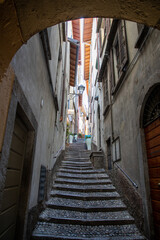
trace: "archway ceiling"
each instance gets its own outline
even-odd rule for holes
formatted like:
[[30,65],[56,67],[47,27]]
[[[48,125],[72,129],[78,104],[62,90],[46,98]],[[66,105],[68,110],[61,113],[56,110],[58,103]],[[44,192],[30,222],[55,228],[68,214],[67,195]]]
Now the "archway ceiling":
[[82,17],[104,17],[121,18],[146,24],[160,29],[160,22],[159,18],[160,14],[160,0],[111,0],[81,0],[77,1],[69,0],[22,0],[0,0],[0,70],[0,76],[2,76],[6,70],[12,58],[21,45],[27,41],[31,36],[47,27],[51,26],[64,21],[75,19]]

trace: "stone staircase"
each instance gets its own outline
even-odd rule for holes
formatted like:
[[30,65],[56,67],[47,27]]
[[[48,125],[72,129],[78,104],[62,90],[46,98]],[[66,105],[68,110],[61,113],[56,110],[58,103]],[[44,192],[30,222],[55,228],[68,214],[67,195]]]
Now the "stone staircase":
[[85,150],[84,149],[84,143],[76,143],[71,145],[65,153],[65,157],[56,175],[56,178],[50,195],[50,199],[46,202],[46,209],[40,214],[38,222],[32,234],[32,240],[47,240],[51,239],[64,240],[64,239],[71,240],[71,239],[82,240],[92,239],[99,240],[107,239],[122,240],[129,240],[147,239],[141,235],[136,226],[132,217],[128,212],[118,193],[105,172],[104,169],[95,170],[92,165],[89,159],[90,152]]

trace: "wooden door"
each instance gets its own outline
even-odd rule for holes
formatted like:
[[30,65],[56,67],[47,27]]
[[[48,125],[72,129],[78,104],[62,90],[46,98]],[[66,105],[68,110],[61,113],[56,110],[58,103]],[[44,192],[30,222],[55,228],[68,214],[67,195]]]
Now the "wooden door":
[[150,190],[151,198],[153,214],[153,217],[155,229],[155,236],[157,240],[160,239],[160,116],[159,118],[150,124],[144,129],[145,131],[146,147],[147,151],[148,165],[149,172]]
[[19,197],[21,185],[21,181],[23,166],[25,150],[27,137],[27,130],[23,123],[22,122],[18,117],[16,117],[14,129],[11,146],[9,159],[8,162],[5,185],[3,196],[2,205],[2,209],[0,215],[0,240],[11,240],[16,239],[16,224],[18,212]]

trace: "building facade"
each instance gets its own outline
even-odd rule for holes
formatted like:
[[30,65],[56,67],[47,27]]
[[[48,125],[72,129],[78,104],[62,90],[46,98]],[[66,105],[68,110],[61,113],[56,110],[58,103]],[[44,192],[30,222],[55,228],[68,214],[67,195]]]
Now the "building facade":
[[146,235],[153,238],[154,233],[157,238],[160,236],[160,224],[159,220],[160,214],[160,190],[159,186],[160,174],[160,132],[159,128],[160,120],[160,109],[159,105],[160,99],[160,33],[156,30],[130,21],[106,19],[93,19],[93,26],[91,48],[91,64],[90,69],[92,98],[90,98],[93,148],[104,152],[105,156],[105,160],[104,165],[125,200],[131,208],[131,213],[136,217],[140,227],[145,230]]
[[0,158],[0,176],[1,180],[0,203],[0,220],[1,224],[0,229],[0,239],[11,239],[11,236],[16,235],[16,239],[24,239],[29,238],[33,225],[39,212],[43,205],[43,201],[47,198],[52,182],[52,177],[56,161],[60,154],[65,148],[67,102],[68,87],[70,75],[70,44],[67,40],[67,23],[63,23],[47,29],[33,36],[27,43],[21,47],[12,60],[11,67],[14,73],[13,88],[11,95],[6,128]]

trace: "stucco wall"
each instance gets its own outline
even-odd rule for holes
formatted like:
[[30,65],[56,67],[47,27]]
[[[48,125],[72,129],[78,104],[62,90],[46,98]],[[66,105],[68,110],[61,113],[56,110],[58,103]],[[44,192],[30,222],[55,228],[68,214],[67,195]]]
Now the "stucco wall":
[[[34,115],[38,123],[38,127],[37,134],[34,161],[31,192],[29,208],[31,208],[37,204],[37,199],[39,184],[40,165],[43,164],[49,170],[54,166],[55,160],[54,156],[62,145],[64,144],[64,140],[65,122],[61,132],[59,127],[55,132],[56,112],[54,102],[49,82],[48,74],[41,41],[39,34],[37,34],[30,39],[27,44],[22,46],[20,50],[17,52],[13,59],[11,64],[15,72],[18,81],[31,108]],[[57,47],[57,43],[59,40],[59,36],[58,27],[54,25],[53,30],[53,34],[50,34],[49,37],[51,43],[50,46],[52,58],[50,65],[50,69],[52,74],[52,79],[54,83],[55,81],[56,75],[54,75],[58,60],[57,55],[58,50]],[[61,110],[62,88],[62,84],[63,78],[61,77],[57,80],[59,81],[58,86],[56,90],[58,97],[59,111]],[[58,143],[54,140],[58,138]],[[51,33],[52,33],[52,29],[50,29]],[[59,112],[56,114],[59,115]]]

